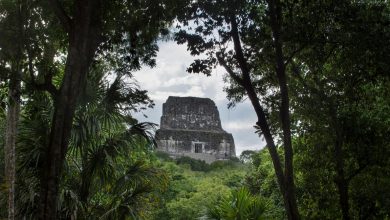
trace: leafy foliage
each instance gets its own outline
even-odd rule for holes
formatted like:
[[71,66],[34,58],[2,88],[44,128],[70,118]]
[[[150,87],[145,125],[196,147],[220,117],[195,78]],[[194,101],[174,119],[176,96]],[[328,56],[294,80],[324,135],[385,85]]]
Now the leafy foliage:
[[[358,218],[384,218],[388,203],[386,199],[373,200],[366,206],[351,198],[366,200],[354,193],[356,182],[360,175],[366,176],[370,170],[381,171],[384,176],[387,171],[388,141],[384,134],[388,133],[388,115],[382,114],[389,105],[387,92],[389,85],[389,65],[385,64],[389,57],[389,30],[390,7],[385,2],[344,0],[336,2],[332,1],[311,2],[303,1],[275,1],[280,4],[276,25],[282,27],[276,35],[272,17],[274,1],[200,1],[190,4],[187,8],[175,40],[181,44],[186,43],[188,49],[194,55],[203,54],[207,56],[193,62],[187,70],[192,73],[202,73],[209,75],[214,67],[219,64],[225,68],[227,73],[225,89],[232,106],[247,97],[254,103],[252,95],[259,99],[265,112],[265,118],[259,118],[258,124],[268,120],[273,135],[283,143],[284,152],[278,154],[288,156],[281,117],[283,104],[279,100],[282,95],[277,86],[279,80],[274,73],[274,63],[277,58],[286,69],[289,96],[287,102],[291,101],[292,132],[295,154],[298,158],[295,179],[308,188],[296,188],[302,198],[298,200],[307,204],[299,204],[303,217],[327,219],[341,218],[345,219]],[[260,184],[272,172],[262,169],[257,170],[258,164],[253,174],[252,185],[261,191]],[[273,51],[278,49],[276,38],[280,39],[282,56],[277,57]],[[250,95],[243,87],[252,85],[255,94]],[[305,168],[314,172],[307,172],[300,166],[302,161]],[[382,180],[377,182],[377,188],[382,188]],[[266,188],[265,192],[276,192],[271,188]],[[302,142],[305,150],[300,151]],[[381,204],[379,208],[372,204]],[[246,74],[250,80],[245,81]],[[285,173],[289,169],[285,165]]]
[[[59,190],[57,219],[193,219],[209,217],[213,219],[285,219],[286,215],[272,160],[266,151],[244,151],[240,158],[242,163],[232,161],[218,161],[211,164],[185,157],[175,161],[160,153],[158,162],[153,154],[155,125],[151,123],[138,123],[131,114],[154,105],[146,91],[139,88],[132,79],[132,72],[140,69],[143,65],[154,67],[158,45],[157,40],[168,36],[168,29],[175,17],[174,41],[186,45],[191,55],[201,55],[187,68],[188,72],[210,74],[217,65],[223,65],[227,71],[225,89],[231,108],[248,97],[239,80],[247,71],[255,95],[263,106],[265,119],[270,122],[270,132],[276,141],[276,155],[286,155],[282,141],[278,80],[275,74],[275,37],[272,28],[270,1],[257,0],[185,1],[168,0],[158,1],[125,1],[89,1],[97,5],[98,16],[92,18],[98,20],[97,34],[87,39],[87,43],[98,42],[89,60],[86,84],[75,88],[81,91],[74,98],[77,105],[71,127],[69,146],[58,182]],[[299,211],[303,219],[388,219],[390,215],[389,167],[390,99],[389,67],[390,51],[390,7],[386,1],[299,1],[281,1],[279,22],[284,55],[282,62],[286,68],[292,126],[292,135],[294,154],[294,176]],[[53,119],[58,109],[59,93],[66,74],[70,43],[79,32],[67,30],[66,21],[55,13],[48,1],[3,0],[0,4],[0,146],[4,145],[4,130],[9,80],[17,67],[22,73],[21,119],[19,123],[17,150],[17,218],[37,219],[41,200],[40,196],[46,161]],[[6,198],[3,185],[4,159],[0,156],[0,218],[6,215]],[[73,21],[77,20],[77,1],[52,1],[59,3],[65,13]],[[237,42],[241,44],[242,58],[237,51]],[[234,43],[233,34],[239,37]],[[0,155],[4,153],[1,146]]]
[[189,165],[191,170],[194,171],[200,171],[207,172],[211,170],[210,164],[209,166],[205,161],[199,160],[194,159],[189,157],[181,157],[176,160],[177,165],[178,164],[185,164]]
[[247,188],[243,187],[233,191],[231,195],[227,198],[223,198],[214,206],[209,208],[207,213],[208,219],[223,220],[245,220],[243,219],[251,220],[255,220],[268,219],[266,215],[267,204],[265,202],[261,197],[251,195],[250,191]]
[[244,185],[253,195],[258,195],[266,201],[267,205],[267,216],[272,219],[282,219],[286,218],[285,213],[283,206],[283,201],[277,186],[277,182],[275,174],[273,171],[271,158],[268,153],[265,149],[260,151],[252,154],[251,167],[249,171],[245,176]]
[[[162,201],[161,207],[154,214],[154,219],[196,219],[205,217],[206,211],[209,206],[216,205],[216,201],[228,196],[231,190],[238,188],[242,185],[242,180],[245,173],[246,167],[240,163],[224,161],[222,163],[218,163],[219,161],[212,163],[206,171],[192,171],[190,164],[182,163],[178,164],[170,158],[169,160],[161,159],[161,168],[165,170],[168,174],[170,179],[168,190],[161,195]],[[214,166],[217,162],[218,166]]]
[[[149,153],[154,147],[153,130],[155,125],[146,123],[137,124],[130,114],[132,110],[151,103],[144,91],[128,87],[134,85],[122,83],[122,78],[117,78],[111,83],[105,78],[103,73],[95,74],[88,82],[88,86],[79,101],[80,105],[74,120],[70,148],[64,167],[64,173],[61,179],[58,219],[71,218],[112,219],[137,218],[148,218],[158,200],[156,193],[166,188],[168,179],[164,171],[155,167],[150,161]],[[40,167],[43,163],[45,152],[44,148],[48,141],[48,129],[53,110],[50,98],[47,94],[37,92],[31,95],[23,107],[22,119],[19,132],[18,155],[18,176],[24,178],[18,178],[17,200],[18,216],[30,219],[36,218],[39,204],[40,174]]]

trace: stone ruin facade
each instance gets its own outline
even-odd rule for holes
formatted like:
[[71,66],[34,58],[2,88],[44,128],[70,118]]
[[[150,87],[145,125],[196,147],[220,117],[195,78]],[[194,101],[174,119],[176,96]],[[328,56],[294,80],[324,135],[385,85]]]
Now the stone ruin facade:
[[203,160],[209,164],[217,160],[225,160],[235,156],[235,147],[232,134],[228,133],[222,129],[218,110],[215,104],[211,99],[194,97],[176,97],[170,96],[163,105],[163,113],[161,118],[160,129],[156,131],[157,150],[168,153],[171,157],[175,158],[183,156],[187,156],[196,159]]

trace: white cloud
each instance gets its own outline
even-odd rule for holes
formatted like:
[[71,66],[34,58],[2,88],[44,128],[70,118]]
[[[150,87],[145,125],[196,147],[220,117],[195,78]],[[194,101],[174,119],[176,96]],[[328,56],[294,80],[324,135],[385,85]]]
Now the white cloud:
[[225,124],[224,129],[231,131],[237,131],[248,130],[249,127],[253,127],[253,122],[242,122],[234,121],[230,121]]

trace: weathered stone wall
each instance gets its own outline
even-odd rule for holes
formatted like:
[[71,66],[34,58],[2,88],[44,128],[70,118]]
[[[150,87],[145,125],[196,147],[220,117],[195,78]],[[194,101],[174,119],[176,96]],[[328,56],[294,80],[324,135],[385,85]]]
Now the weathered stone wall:
[[163,114],[161,118],[161,123],[160,128],[156,133],[156,137],[158,150],[169,153],[172,157],[189,156],[198,159],[204,160],[209,163],[222,159],[228,159],[235,155],[235,149],[233,136],[222,129],[218,110],[213,101],[207,98],[187,97],[169,97],[167,101],[163,105]]
[[211,99],[204,98],[190,97],[174,97],[170,96],[167,101],[163,105],[163,114],[161,118],[161,123],[160,125],[161,129],[181,129],[204,130],[221,130],[222,132],[221,123],[217,107]]
[[197,131],[195,130],[161,130],[163,129],[157,131],[157,139],[159,146],[159,148],[165,151],[174,153],[191,152],[195,152],[195,144],[202,144],[202,153],[213,154],[220,154],[229,157],[234,154],[234,143],[232,135],[228,133],[224,132]]

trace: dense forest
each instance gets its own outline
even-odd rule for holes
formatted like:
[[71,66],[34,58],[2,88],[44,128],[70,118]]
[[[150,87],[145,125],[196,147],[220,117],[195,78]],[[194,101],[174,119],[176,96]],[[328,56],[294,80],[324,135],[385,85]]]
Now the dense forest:
[[[0,0],[0,219],[218,219],[222,220],[265,219],[390,219],[390,3],[385,0],[218,0]],[[144,67],[154,68],[160,41],[171,41],[185,45],[195,61],[186,69],[191,74],[212,74],[215,67],[222,67],[225,73],[223,88],[231,109],[245,100],[249,101],[256,116],[253,131],[259,135],[259,145],[264,139],[267,146],[259,146],[259,151],[245,150],[239,157],[210,164],[186,157],[174,159],[156,150],[155,132],[157,124],[136,121],[134,114],[155,106],[153,101],[134,79],[134,73]]]

